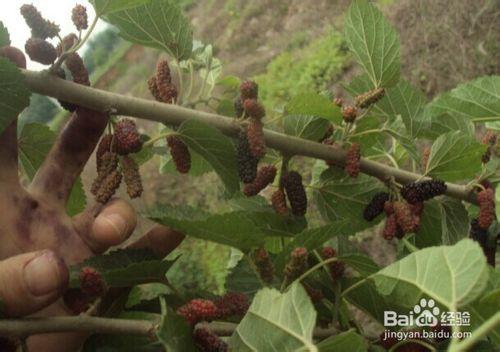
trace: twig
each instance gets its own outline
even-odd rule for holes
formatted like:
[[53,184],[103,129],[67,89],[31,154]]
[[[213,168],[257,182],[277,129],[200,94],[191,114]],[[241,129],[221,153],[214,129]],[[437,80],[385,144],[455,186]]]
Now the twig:
[[[234,119],[211,113],[189,109],[171,104],[166,104],[143,99],[134,98],[76,84],[51,75],[46,72],[35,72],[27,70],[22,70],[28,87],[34,92],[96,110],[107,111],[111,108],[115,108],[118,114],[140,118],[165,123],[171,125],[178,125],[188,120],[195,120],[206,123],[218,129],[226,135],[236,137],[239,132],[239,128]],[[268,130],[264,130],[266,144],[270,147],[290,155],[300,155],[325,160],[331,160],[336,163],[341,164],[345,163],[346,151],[335,149],[323,144]],[[420,179],[421,175],[404,170],[395,168],[362,158],[360,164],[363,173],[385,180],[391,175],[397,181],[404,184]],[[476,194],[469,188],[458,184],[447,183],[446,195],[477,204]]]

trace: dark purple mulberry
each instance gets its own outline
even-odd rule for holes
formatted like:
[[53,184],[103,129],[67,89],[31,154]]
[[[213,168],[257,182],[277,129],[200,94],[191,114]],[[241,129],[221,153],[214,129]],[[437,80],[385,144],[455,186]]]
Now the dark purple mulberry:
[[193,339],[195,343],[201,352],[226,352],[230,350],[226,342],[223,341],[218,335],[211,331],[205,328],[197,328],[193,334]]
[[107,203],[115,193],[119,187],[121,183],[122,179],[122,174],[118,170],[114,170],[108,175],[104,178],[96,195],[96,201],[103,204]]
[[364,211],[363,216],[366,221],[371,221],[373,220],[380,214],[384,211],[384,206],[385,202],[389,200],[390,198],[389,194],[386,192],[380,192],[376,194],[375,194],[369,204],[365,207]]
[[276,168],[272,165],[265,165],[258,170],[257,175],[252,183],[247,184],[244,186],[243,193],[248,197],[257,195],[261,191],[274,181],[277,172]]
[[441,180],[434,179],[430,180],[418,182],[414,182],[407,184],[402,188],[400,192],[402,196],[407,202],[411,204],[420,203],[427,200],[431,199],[437,196],[445,193],[447,189],[445,182]]
[[242,130],[239,134],[238,138],[237,151],[238,173],[241,181],[245,183],[252,183],[257,175],[257,168],[259,159],[254,156],[251,152],[246,132]]
[[243,116],[244,110],[243,103],[240,97],[238,97],[234,102],[234,107],[235,113],[237,118],[241,118]]
[[487,188],[478,193],[477,198],[479,205],[478,225],[483,229],[486,230],[490,227],[493,222],[495,218],[495,205],[494,198],[495,200],[494,190],[491,188]]
[[302,177],[297,171],[291,171],[282,177],[282,183],[286,192],[286,194],[292,209],[292,213],[297,216],[304,216],[307,210],[307,196],[304,187],[302,183]]

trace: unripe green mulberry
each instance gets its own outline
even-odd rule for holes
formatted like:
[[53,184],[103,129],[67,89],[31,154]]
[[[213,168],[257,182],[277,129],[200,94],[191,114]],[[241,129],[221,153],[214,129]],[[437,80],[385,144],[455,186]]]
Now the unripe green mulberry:
[[256,99],[246,99],[243,104],[244,109],[247,115],[248,116],[254,119],[261,120],[265,115],[266,114],[265,109]]
[[73,23],[77,29],[78,30],[84,30],[88,28],[88,20],[87,11],[85,7],[79,4],[77,4],[72,10],[72,16],[71,18]]
[[307,261],[308,257],[308,253],[306,248],[302,247],[298,247],[293,250],[290,255],[290,259],[285,267],[284,271],[284,275],[287,281],[291,282],[296,279],[306,271],[308,267],[308,263]]
[[130,119],[122,119],[115,124],[114,135],[114,147],[116,148],[116,152],[121,155],[125,155],[139,152],[142,148],[142,141],[136,125],[134,121]]
[[286,202],[286,197],[284,192],[282,189],[278,189],[273,193],[271,197],[271,201],[273,208],[277,214],[282,215],[286,215],[288,214],[288,210]]
[[191,156],[188,147],[178,136],[172,135],[167,137],[167,143],[170,149],[171,156],[176,167],[177,171],[184,174],[189,172],[191,165]]
[[259,121],[255,119],[250,119],[250,122],[247,128],[247,136],[250,148],[252,155],[258,158],[262,158],[266,153],[266,147],[264,139],[263,124]]
[[244,101],[248,99],[257,99],[258,97],[258,86],[256,82],[247,80],[247,81],[242,82],[240,86],[240,92],[241,100]]
[[27,40],[25,46],[25,50],[31,60],[38,62],[45,65],[50,65],[56,60],[57,56],[57,52],[53,45],[46,41],[38,38],[31,38]]
[[103,204],[107,203],[115,193],[119,187],[121,183],[122,178],[122,174],[117,170],[112,171],[103,181],[96,195],[96,201]]
[[32,37],[37,38],[44,40],[48,38],[53,38],[58,35],[60,30],[59,26],[52,22],[45,20],[35,6],[26,4],[20,7],[20,11],[26,22],[26,23],[31,30]]
[[357,106],[364,109],[364,108],[368,108],[369,106],[374,104],[384,97],[385,93],[385,89],[383,88],[376,88],[356,97],[355,99],[356,105]]
[[257,174],[257,170],[258,164],[259,159],[252,155],[246,133],[243,129],[239,134],[238,139],[237,149],[237,153],[238,173],[241,181],[245,183],[250,183],[254,181]]
[[140,197],[142,195],[143,189],[140,172],[139,171],[139,167],[137,163],[132,158],[128,156],[124,156],[122,159],[122,165],[124,180],[127,187],[127,192],[131,199]]
[[360,160],[361,158],[360,145],[354,142],[348,150],[346,156],[345,171],[346,171],[348,175],[354,178],[358,176],[360,171]]
[[302,183],[302,177],[297,171],[291,171],[282,177],[282,183],[286,192],[286,194],[292,209],[292,213],[297,216],[304,216],[307,210],[307,196],[304,187]]
[[258,170],[257,175],[253,182],[245,185],[243,191],[244,194],[249,197],[257,195],[263,189],[273,182],[277,172],[276,168],[272,165],[265,165]]

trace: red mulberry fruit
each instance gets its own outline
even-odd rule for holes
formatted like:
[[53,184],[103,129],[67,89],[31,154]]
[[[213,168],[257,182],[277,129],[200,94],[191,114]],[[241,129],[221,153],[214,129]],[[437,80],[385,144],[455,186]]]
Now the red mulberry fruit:
[[245,183],[252,183],[255,179],[257,174],[257,170],[258,164],[259,159],[252,155],[247,137],[246,131],[241,131],[238,137],[237,151],[238,173],[241,181]]
[[96,195],[96,201],[103,204],[107,203],[111,197],[115,194],[116,191],[119,187],[121,183],[122,178],[122,174],[118,170],[114,170],[114,171],[104,178]]
[[90,82],[88,72],[80,56],[76,53],[70,53],[65,60],[65,64],[68,69],[71,73],[74,83],[81,84],[86,86],[90,86]]
[[127,192],[130,198],[134,199],[139,197],[142,195],[143,189],[140,172],[139,171],[139,167],[137,163],[133,159],[128,156],[124,156],[122,160],[122,164],[124,180],[127,187]]
[[193,326],[202,321],[209,321],[213,320],[217,318],[217,308],[214,302],[209,300],[201,299],[193,299],[186,304],[178,308],[177,313],[185,318],[189,324],[193,325]]
[[369,91],[363,94],[358,96],[355,98],[356,106],[357,106],[364,109],[374,104],[384,97],[385,93],[385,89],[383,88],[378,88]]
[[194,331],[193,335],[193,339],[195,343],[201,352],[226,352],[230,350],[226,342],[223,341],[218,335],[211,331],[207,329],[203,328],[199,328]]
[[[345,264],[342,262],[337,260],[329,264],[328,265],[332,279],[334,280],[338,279],[344,275],[345,269]],[[321,256],[323,260],[325,260],[336,257],[336,252],[332,247],[328,246],[322,249]]]
[[88,20],[87,11],[85,7],[79,4],[77,4],[72,10],[72,16],[71,18],[73,23],[77,29],[78,30],[84,30],[88,28]]
[[302,177],[297,171],[291,171],[282,177],[282,182],[288,199],[292,210],[292,213],[297,216],[304,216],[307,210],[307,196],[304,187],[302,183]]
[[57,45],[56,49],[58,57],[62,55],[65,52],[72,48],[78,41],[78,37],[73,33],[70,34],[65,36],[62,41]]
[[382,235],[384,239],[388,240],[392,240],[396,235],[398,231],[398,226],[395,214],[393,213],[389,215],[388,215],[383,229],[382,231]]
[[345,171],[346,171],[348,175],[354,178],[358,176],[360,171],[360,160],[361,158],[360,145],[354,142],[348,150],[346,156]]
[[288,210],[286,202],[286,198],[285,194],[282,189],[278,189],[273,193],[271,197],[271,201],[273,208],[277,214],[282,215],[286,215],[288,214]]
[[50,65],[56,60],[57,56],[57,52],[53,45],[46,41],[38,38],[31,38],[27,40],[25,46],[25,50],[31,60],[38,62],[45,65]]
[[308,253],[306,248],[302,247],[298,247],[293,250],[290,255],[290,259],[286,266],[285,265],[284,274],[289,283],[296,279],[306,271],[308,267],[307,258],[308,260]]
[[112,172],[116,170],[118,163],[118,158],[116,154],[108,151],[99,156],[99,155],[96,156],[97,172],[97,176],[92,185],[91,189],[91,193],[97,196],[103,184],[107,178]]
[[171,72],[167,60],[162,60],[157,64],[156,83],[157,87],[157,91],[161,101],[168,103],[173,103],[177,100],[178,92],[175,86],[172,82]]
[[4,57],[11,61],[13,63],[18,67],[21,68],[26,69],[26,59],[24,54],[22,51],[15,47],[9,46],[5,46],[1,48],[0,49],[0,57]]
[[352,106],[346,106],[342,108],[342,116],[344,120],[346,123],[350,123],[354,122],[357,116],[358,112],[356,107]]
[[411,204],[420,203],[427,200],[431,199],[437,196],[445,193],[447,189],[445,182],[435,179],[436,180],[431,180],[419,182],[414,182],[407,184],[402,188],[400,192],[402,196],[407,202]]
[[405,233],[411,233],[416,231],[417,224],[416,223],[415,218],[408,203],[398,201],[394,203],[394,213],[396,217],[397,223]]
[[157,83],[156,78],[157,77],[153,76],[149,78],[147,82],[148,88],[150,92],[157,102],[158,101],[162,101],[162,99],[157,87]]
[[245,100],[243,105],[244,109],[248,116],[252,118],[257,120],[261,120],[265,115],[266,114],[265,109],[256,99],[249,99]]
[[217,318],[220,319],[229,317],[234,316],[241,316],[245,315],[249,307],[249,302],[248,298],[245,294],[237,292],[230,292],[221,297],[217,298],[214,302],[217,308],[218,316]]
[[134,121],[129,119],[121,119],[116,125],[114,130],[115,132],[115,144],[116,152],[121,155],[125,155],[139,152],[142,147],[142,142],[136,125]]
[[26,22],[26,23],[31,30],[32,37],[37,38],[44,40],[48,38],[53,38],[59,34],[60,30],[59,26],[52,22],[45,20],[35,6],[26,4],[21,6],[20,11]]
[[258,170],[257,175],[253,182],[244,186],[243,193],[248,197],[257,195],[260,191],[267,187],[268,185],[274,181],[277,171],[275,167],[271,165],[267,165],[262,167]]
[[263,125],[259,120],[251,119],[249,124],[247,128],[247,136],[251,152],[254,156],[258,158],[262,158],[266,153],[266,147],[264,139]]
[[324,297],[323,292],[319,289],[317,289],[308,285],[305,285],[304,287],[308,295],[313,303],[320,302]]
[[243,103],[240,97],[238,97],[234,102],[234,107],[235,113],[237,118],[241,118],[243,116],[244,110]]
[[493,222],[495,218],[495,209],[494,196],[494,192],[492,188],[488,188],[478,193],[477,198],[479,204],[479,208],[478,223],[481,229],[487,230]]
[[363,216],[366,221],[371,221],[373,220],[380,214],[384,211],[384,205],[386,201],[389,201],[389,194],[385,192],[380,192],[376,194],[375,194],[369,204],[365,207],[364,211]]
[[185,174],[189,172],[191,165],[191,156],[188,148],[186,144],[177,136],[172,135],[167,137],[167,143],[169,147],[172,158],[178,172]]
[[248,81],[241,82],[240,89],[241,100],[244,101],[248,99],[257,99],[258,97],[258,84],[253,81]]
[[389,201],[386,201],[384,204],[384,211],[386,214],[387,215],[393,214],[394,213],[394,209],[393,202]]
[[342,107],[343,103],[343,99],[340,97],[335,97],[333,101],[336,106],[341,107]]
[[[74,112],[78,107],[78,105],[71,103],[59,100],[58,99],[59,104],[66,110],[70,112]],[[56,72],[56,74],[59,78],[64,79],[66,79],[66,75],[63,69],[61,68],[59,68]]]
[[254,252],[253,257],[255,265],[260,277],[264,283],[269,284],[273,283],[274,275],[274,266],[268,253],[264,248],[259,248]]
[[98,297],[103,295],[106,291],[106,285],[104,280],[101,274],[95,269],[91,267],[85,267],[81,269],[79,275],[80,287],[83,294],[93,297]]

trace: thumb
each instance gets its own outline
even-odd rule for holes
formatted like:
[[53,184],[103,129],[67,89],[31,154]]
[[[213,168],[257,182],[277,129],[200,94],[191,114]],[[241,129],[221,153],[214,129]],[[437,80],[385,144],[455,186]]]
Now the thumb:
[[48,250],[43,250],[19,255],[0,261],[0,299],[3,304],[5,312],[8,316],[19,316],[31,314],[49,305],[58,299],[68,285],[69,277],[69,272],[67,267],[63,260],[52,251]]

